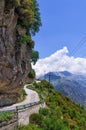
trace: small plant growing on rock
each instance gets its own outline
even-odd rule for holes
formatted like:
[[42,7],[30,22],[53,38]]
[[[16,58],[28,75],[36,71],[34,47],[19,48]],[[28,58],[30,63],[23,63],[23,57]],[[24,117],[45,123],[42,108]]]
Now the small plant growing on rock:
[[25,33],[22,39],[22,43],[24,44],[27,44],[30,40],[30,36],[26,34]]
[[28,75],[29,78],[35,78],[35,73],[34,69],[31,69],[31,70]]
[[25,100],[26,95],[27,95],[24,89],[22,89],[22,94],[21,101]]

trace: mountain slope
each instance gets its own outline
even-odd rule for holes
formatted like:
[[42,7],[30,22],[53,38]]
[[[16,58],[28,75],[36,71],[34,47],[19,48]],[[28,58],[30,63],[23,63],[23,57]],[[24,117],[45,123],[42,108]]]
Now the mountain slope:
[[69,72],[65,71],[63,72],[51,72],[45,75],[44,77],[48,80],[49,80],[49,74],[50,76],[50,80],[52,84],[53,84],[55,89],[61,92],[65,95],[69,97],[77,103],[84,105],[85,108],[86,106],[86,76],[80,75],[75,75]]
[[28,86],[32,89],[38,92],[41,99],[45,101],[46,103],[46,108],[41,108],[39,112],[39,114],[35,114],[31,115],[30,119],[30,123],[29,125],[20,127],[19,130],[51,130],[85,130],[86,128],[86,110],[81,106],[76,104],[67,97],[66,97],[62,94],[61,93],[56,91],[50,83],[44,80],[42,80],[42,81],[38,83],[34,82],[32,86]]

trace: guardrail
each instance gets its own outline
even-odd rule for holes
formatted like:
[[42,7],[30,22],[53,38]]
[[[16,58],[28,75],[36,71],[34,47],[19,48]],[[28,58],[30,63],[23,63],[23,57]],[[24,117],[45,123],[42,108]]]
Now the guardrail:
[[[12,126],[16,127],[20,124],[22,124],[21,119],[22,118],[21,111],[22,113],[24,109],[24,113],[26,110],[26,113],[29,109],[28,108],[34,109],[30,107],[33,107],[37,105],[41,105],[44,104],[44,101],[39,101],[37,102],[33,102],[31,103],[18,106],[15,107],[15,108],[8,110],[4,110],[0,111],[0,113],[7,112],[7,113],[10,112],[8,113],[12,112],[16,115],[13,117],[14,118],[8,121],[7,120],[3,122],[0,123],[0,129],[0,130],[4,130],[2,129],[1,128],[4,127],[8,127],[9,126],[10,127],[11,124]],[[29,116],[28,118],[28,122],[29,122]],[[14,129],[13,127],[12,129]],[[26,117],[25,116],[25,118],[26,118]],[[28,124],[29,123],[27,123],[27,124]],[[8,128],[8,129],[9,129],[10,128]]]
[[37,101],[39,102],[34,102],[27,104],[16,106],[15,108],[13,107],[12,109],[8,110],[2,110],[4,109],[0,110],[0,113],[5,112],[17,112],[19,110],[25,109],[30,107],[44,103],[44,101]]

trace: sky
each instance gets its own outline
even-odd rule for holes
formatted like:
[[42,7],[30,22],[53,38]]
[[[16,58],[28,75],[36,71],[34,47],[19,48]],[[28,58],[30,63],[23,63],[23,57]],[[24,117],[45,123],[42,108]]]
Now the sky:
[[[39,51],[40,55],[40,58],[42,58],[46,57],[50,55],[56,51],[63,48],[65,46],[67,46],[69,51],[69,55],[79,56],[82,57],[86,57],[86,52],[85,54],[86,47],[86,43],[84,43],[84,46],[82,41],[82,46],[78,49],[76,50],[75,47],[76,49],[77,44],[83,39],[83,41],[85,36],[86,36],[86,0],[38,0],[41,16],[42,22],[42,26],[40,29],[39,33],[37,33],[35,37],[32,38],[35,40],[35,49]],[[72,53],[74,48],[76,51],[73,55]]]
[[[44,59],[49,58],[53,55],[54,55],[60,51],[65,50],[64,48],[66,48],[67,53],[66,51],[64,54],[65,55],[71,59],[72,56],[75,60],[74,61],[79,58],[80,60],[79,62],[82,66],[82,60],[86,61],[85,60],[86,56],[86,0],[38,0],[41,16],[42,22],[42,26],[40,29],[39,33],[36,34],[33,38],[35,42],[35,50],[39,51],[40,56],[40,60],[46,60]],[[75,72],[72,68],[71,71]],[[37,68],[37,65],[34,67]],[[76,63],[74,62],[74,64],[78,64]],[[55,58],[54,61],[56,62]],[[53,61],[52,59],[51,61]],[[86,69],[85,67],[84,69]],[[46,71],[45,69],[44,71]],[[60,63],[60,60],[59,61]],[[78,70],[77,71],[78,73]]]
[[32,67],[34,68],[36,72],[36,76],[39,77],[43,75],[48,73],[49,72],[55,72],[64,71],[68,71],[74,74],[86,75],[86,58],[82,58],[78,57],[76,58],[72,56],[68,56],[69,51],[68,51],[67,47],[62,48],[64,49],[58,50],[54,53],[48,57],[40,59],[38,61],[35,66]]

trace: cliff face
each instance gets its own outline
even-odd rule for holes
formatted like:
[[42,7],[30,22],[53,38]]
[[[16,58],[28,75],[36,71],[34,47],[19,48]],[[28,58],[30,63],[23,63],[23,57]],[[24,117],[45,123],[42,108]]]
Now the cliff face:
[[21,89],[20,89],[27,80],[29,83],[30,79],[28,77],[28,73],[30,72],[31,68],[31,64],[30,62],[32,50],[30,46],[27,46],[23,44],[19,44],[18,37],[23,35],[26,33],[26,29],[17,24],[18,19],[18,15],[15,10],[15,7],[12,1],[12,0],[9,1],[5,0],[0,0],[0,106],[8,105],[13,103],[19,100],[20,98]]

